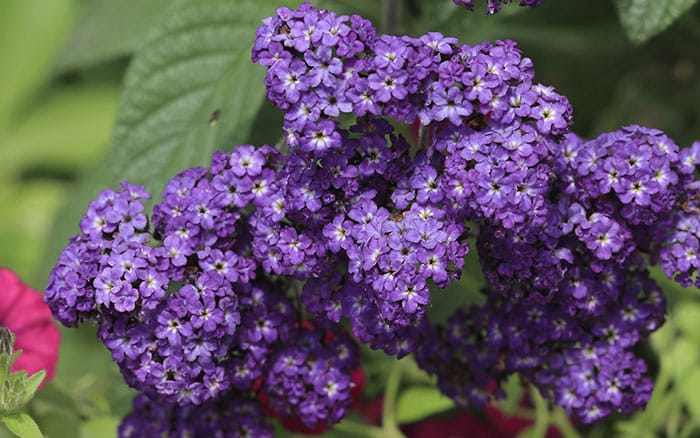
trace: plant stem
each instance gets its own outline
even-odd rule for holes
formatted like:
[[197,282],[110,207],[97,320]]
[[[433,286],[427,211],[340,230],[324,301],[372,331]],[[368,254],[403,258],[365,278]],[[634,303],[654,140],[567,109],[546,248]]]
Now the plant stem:
[[383,13],[382,22],[383,32],[387,34],[393,34],[397,33],[398,29],[399,19],[399,0],[384,0],[383,5]]
[[389,374],[385,391],[384,397],[382,417],[382,429],[385,437],[403,437],[403,433],[399,430],[396,418],[396,414],[398,394],[404,365],[407,361],[403,359],[395,361]]
[[533,436],[538,437],[545,437],[549,423],[549,408],[546,402],[540,394],[538,389],[534,387],[531,387],[530,394],[535,406],[535,421],[533,433]]
[[552,423],[559,429],[562,434],[564,438],[580,438],[580,435],[575,429],[572,425],[567,414],[561,407],[557,407],[552,418]]
[[419,142],[418,140],[419,146],[419,150],[427,150],[428,146],[428,127],[423,125],[422,122],[419,127]]

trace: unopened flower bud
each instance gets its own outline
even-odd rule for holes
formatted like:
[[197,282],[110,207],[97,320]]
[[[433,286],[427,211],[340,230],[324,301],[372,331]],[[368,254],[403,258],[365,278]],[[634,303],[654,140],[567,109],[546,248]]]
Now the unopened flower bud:
[[0,326],[0,354],[11,354],[13,350],[14,340],[14,336],[10,330],[6,327]]

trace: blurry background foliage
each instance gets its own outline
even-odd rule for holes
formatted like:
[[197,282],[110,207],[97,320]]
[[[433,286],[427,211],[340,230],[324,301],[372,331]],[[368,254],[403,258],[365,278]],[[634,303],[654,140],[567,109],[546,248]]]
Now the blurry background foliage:
[[[88,203],[102,188],[115,187],[123,179],[146,184],[156,199],[166,180],[185,167],[207,164],[212,151],[243,143],[276,143],[281,137],[281,116],[264,98],[263,69],[248,62],[256,25],[280,5],[296,6],[299,2],[265,0],[1,0],[0,5],[0,266],[9,266],[40,291],[46,284],[49,271],[69,237],[78,231],[78,222]],[[511,4],[495,17],[483,15],[484,1],[476,1],[478,12],[468,13],[448,0],[402,0],[397,32],[415,35],[437,30],[467,43],[509,38],[518,41],[525,54],[534,60],[538,80],[569,97],[575,109],[574,131],[587,138],[633,122],[662,129],[684,147],[700,137],[700,7],[694,0],[545,0],[540,9],[520,8]],[[582,432],[588,436],[699,436],[700,424],[700,301],[697,289],[681,289],[655,273],[669,295],[669,323],[654,336],[646,348],[658,386],[645,413],[612,419]],[[126,387],[105,349],[96,341],[93,328],[65,330],[57,377],[32,403],[32,411],[45,433],[54,437],[112,437],[120,418],[129,410],[133,392]],[[430,379],[408,363],[398,403],[398,420],[409,423],[453,408],[451,403],[437,394]],[[478,299],[479,270],[473,255],[461,283],[435,295],[431,316],[444,319],[451,308],[464,301]],[[342,13],[359,12],[382,27],[382,2],[374,0],[317,0],[314,4]],[[367,351],[365,358],[368,380],[367,395],[380,395],[391,363],[383,354]],[[512,413],[523,390],[517,379],[511,381],[512,396],[500,406]],[[557,422],[558,413],[539,412],[539,420]]]

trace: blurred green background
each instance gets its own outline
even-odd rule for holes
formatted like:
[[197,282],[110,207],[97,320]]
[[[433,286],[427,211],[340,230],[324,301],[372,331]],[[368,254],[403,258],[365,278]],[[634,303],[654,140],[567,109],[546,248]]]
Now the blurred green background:
[[[0,266],[11,268],[36,289],[44,290],[50,269],[68,238],[78,230],[78,219],[97,192],[120,180],[110,168],[112,133],[129,61],[139,50],[149,29],[157,24],[173,0],[1,0],[0,5]],[[493,18],[454,7],[450,0],[404,1],[399,32],[415,35],[436,30],[468,43],[507,38],[516,39],[527,56],[533,59],[538,79],[569,97],[574,107],[574,131],[587,138],[626,124],[641,124],[662,129],[683,147],[700,138],[700,5],[696,4],[666,31],[640,45],[630,41],[623,30],[613,0],[544,0],[544,6],[534,9],[510,6]],[[119,418],[128,410],[132,392],[124,386],[106,351],[96,342],[93,329],[64,330],[57,379],[43,391],[31,407],[45,433],[55,437],[100,436],[113,433]],[[683,290],[657,276],[670,294],[670,325],[654,337],[651,348],[660,358],[658,379],[663,379],[647,412],[634,417],[615,419],[586,432],[591,435],[606,436],[610,431],[627,436],[679,436],[699,433],[700,397],[687,388],[700,388],[700,308],[696,290]],[[381,25],[381,3],[374,0],[318,0],[317,5],[340,12],[359,12]],[[257,142],[275,142],[281,133],[279,126],[265,126],[280,119],[268,103],[263,105],[248,140]]]

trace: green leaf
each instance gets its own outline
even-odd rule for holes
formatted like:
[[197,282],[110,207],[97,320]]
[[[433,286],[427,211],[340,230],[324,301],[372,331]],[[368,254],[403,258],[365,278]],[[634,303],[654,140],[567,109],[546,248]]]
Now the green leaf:
[[667,353],[671,358],[672,370],[674,378],[677,382],[682,382],[685,380],[685,376],[692,372],[694,368],[697,368],[700,355],[697,342],[688,338],[682,337],[675,340]]
[[58,61],[56,68],[59,71],[73,70],[89,66],[131,53],[137,49],[153,20],[171,4],[173,0],[90,0],[83,2],[79,17]]
[[18,108],[38,87],[47,77],[49,67],[67,35],[74,13],[74,1],[70,0],[2,0],[0,7],[0,133],[18,113]]
[[[80,426],[83,420],[73,413],[55,410],[50,410],[41,413],[37,413],[35,417],[37,423],[41,425],[41,429],[44,434],[49,437],[79,437]],[[1,433],[0,438],[2,438]]]
[[96,417],[82,423],[80,430],[80,438],[89,438],[96,437],[105,438],[116,437],[117,433],[117,429],[122,419],[112,416],[102,416],[100,417]]
[[21,438],[42,438],[42,435],[37,425],[31,417],[25,413],[18,412],[6,416],[1,419],[8,429]]
[[396,417],[399,424],[415,422],[436,414],[450,410],[455,408],[454,402],[439,391],[436,387],[428,386],[413,386],[403,391],[399,397]]
[[[12,377],[18,373],[10,373],[12,366],[19,355],[21,350],[10,353],[6,353],[0,354],[0,385],[4,385],[9,379],[11,381]],[[2,394],[0,392],[0,398],[2,398]]]
[[280,2],[269,0],[215,0],[204,2],[197,0],[182,0],[173,5],[149,34],[128,70],[123,98],[118,111],[113,143],[114,169],[119,178],[146,185],[152,193],[160,193],[168,179],[188,167],[208,164],[212,153],[219,149],[227,149],[246,140],[264,97],[264,69],[252,63],[250,54],[255,32],[263,17],[273,13]]
[[697,390],[700,388],[700,368],[696,368],[692,372],[688,373],[683,381],[679,383],[679,388],[678,390],[693,418],[700,418],[700,391]]
[[[12,184],[0,183],[0,215],[0,266],[11,266],[19,276],[38,289],[43,288],[46,284],[48,276],[35,277],[37,263],[41,261],[45,255],[44,249],[48,241],[55,238],[52,228],[52,223],[62,200],[68,192],[69,185],[45,179],[41,179]],[[71,236],[64,236],[62,243],[63,247],[67,243],[66,239]],[[54,263],[59,253],[54,253],[52,263]],[[78,229],[77,219],[73,225],[74,229]],[[84,211],[87,203],[79,208]],[[78,215],[82,212],[76,211]]]
[[90,165],[103,155],[109,143],[120,92],[116,86],[91,85],[89,86],[66,86],[56,87],[44,95],[38,105],[33,106],[32,111],[14,123],[7,136],[0,138],[0,153],[3,158],[0,162],[0,181],[16,179],[23,174],[50,174],[69,175]]
[[688,301],[689,302],[683,302],[681,305],[677,306],[670,318],[683,333],[690,338],[696,341],[700,341],[700,304]]
[[23,391],[23,397],[22,404],[28,403],[33,397],[46,375],[46,370],[42,370],[35,373],[25,381]]
[[664,30],[695,4],[698,0],[616,0],[615,2],[622,25],[630,40],[636,43],[642,43]]

